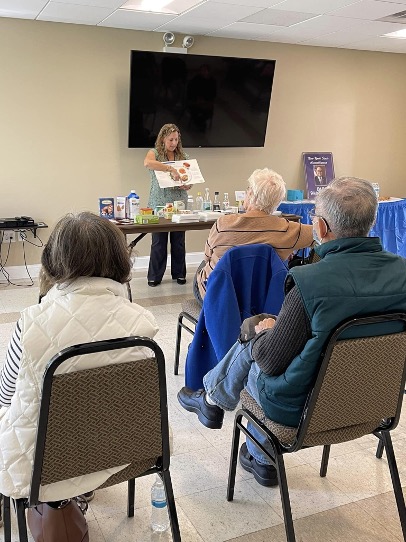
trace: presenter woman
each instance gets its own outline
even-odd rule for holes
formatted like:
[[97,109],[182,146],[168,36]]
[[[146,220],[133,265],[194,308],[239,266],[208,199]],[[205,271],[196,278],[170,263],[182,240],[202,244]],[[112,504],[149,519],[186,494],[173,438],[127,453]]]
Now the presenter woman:
[[[151,185],[148,205],[152,208],[176,201],[183,201],[186,208],[187,198],[187,192],[192,186],[184,185],[174,188],[160,188],[154,171],[161,171],[170,172],[175,180],[179,180],[179,173],[169,164],[162,163],[178,160],[183,160],[188,158],[182,147],[180,129],[174,124],[165,124],[160,130],[155,143],[155,148],[148,151],[143,164],[149,170]],[[158,286],[161,282],[166,269],[167,255],[168,232],[152,233],[152,239],[148,277],[148,285],[152,287]],[[186,284],[185,237],[185,232],[170,232],[171,254],[171,274],[173,280],[177,280],[178,284]]]

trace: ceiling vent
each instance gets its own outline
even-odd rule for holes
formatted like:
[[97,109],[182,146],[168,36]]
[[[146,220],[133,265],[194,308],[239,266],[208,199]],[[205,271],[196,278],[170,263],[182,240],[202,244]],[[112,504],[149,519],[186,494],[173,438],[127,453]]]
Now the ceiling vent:
[[399,12],[376,20],[383,22],[389,22],[393,23],[404,24],[406,25],[406,10]]

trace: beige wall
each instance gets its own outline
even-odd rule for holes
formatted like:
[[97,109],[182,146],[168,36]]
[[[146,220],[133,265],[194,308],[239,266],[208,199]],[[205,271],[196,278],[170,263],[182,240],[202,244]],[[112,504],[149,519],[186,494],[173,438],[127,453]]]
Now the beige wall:
[[[149,188],[148,176],[143,166],[144,150],[127,148],[127,132],[130,49],[162,50],[162,33],[133,31],[1,18],[0,23],[0,141],[1,217],[27,214],[52,226],[61,215],[72,210],[97,210],[98,196],[125,195],[134,187],[140,195],[142,203],[146,204]],[[367,52],[257,42],[196,37],[192,53],[271,58],[277,61],[266,145],[259,149],[193,149],[189,153],[198,160],[210,190],[232,191],[245,188],[245,180],[254,168],[269,166],[281,173],[290,188],[304,188],[301,155],[303,151],[333,151],[336,175],[349,174],[380,182],[383,195],[406,196],[403,173],[406,168],[406,155],[403,151],[406,120],[406,103],[403,95],[406,84],[405,55]],[[206,232],[188,233],[187,248],[189,252],[202,250]],[[9,263],[13,265],[23,264],[21,246],[14,244]],[[38,263],[40,250],[28,246],[28,263]],[[149,241],[148,237],[138,245],[140,255],[148,255]]]

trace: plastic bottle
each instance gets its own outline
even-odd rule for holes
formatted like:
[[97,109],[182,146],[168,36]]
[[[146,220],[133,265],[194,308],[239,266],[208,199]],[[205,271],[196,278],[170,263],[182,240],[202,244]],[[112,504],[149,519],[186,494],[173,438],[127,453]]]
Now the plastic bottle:
[[209,188],[206,188],[205,190],[205,194],[203,202],[203,210],[206,211],[211,211],[212,209],[212,202],[210,198]]
[[159,475],[157,475],[154,483],[151,489],[151,503],[152,507],[151,518],[151,527],[154,532],[162,532],[168,529],[170,523],[167,508],[166,496],[165,492],[164,485]]
[[187,210],[194,211],[194,199],[192,195],[190,194],[188,195],[187,206]]
[[216,191],[214,196],[213,207],[213,211],[220,211],[221,209],[220,199],[219,196],[219,192]]
[[131,219],[132,220],[139,214],[140,210],[140,202],[139,197],[136,193],[135,190],[132,190],[127,198],[128,207],[127,218]]
[[202,211],[203,209],[203,197],[201,196],[201,192],[198,192],[195,202],[196,204],[196,210],[198,211]]
[[229,197],[228,193],[224,193],[223,206],[223,210],[226,211],[228,210],[230,206]]

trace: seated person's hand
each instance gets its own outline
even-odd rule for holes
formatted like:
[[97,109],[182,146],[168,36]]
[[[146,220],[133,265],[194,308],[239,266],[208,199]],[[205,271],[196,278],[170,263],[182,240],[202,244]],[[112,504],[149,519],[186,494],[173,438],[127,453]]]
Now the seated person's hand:
[[255,332],[258,333],[267,329],[271,329],[275,324],[275,319],[271,317],[272,318],[267,318],[261,321],[256,325],[255,326]]
[[256,315],[249,318],[245,319],[241,326],[240,331],[239,341],[242,343],[250,341],[258,332],[255,327],[263,321],[268,320],[272,320],[274,323],[275,316],[265,313],[261,313],[263,314]]

